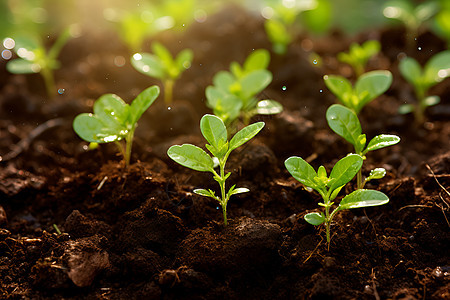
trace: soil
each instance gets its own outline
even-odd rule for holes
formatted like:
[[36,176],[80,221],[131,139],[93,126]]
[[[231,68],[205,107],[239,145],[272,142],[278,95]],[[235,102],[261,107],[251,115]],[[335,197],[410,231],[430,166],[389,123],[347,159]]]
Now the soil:
[[[430,32],[424,32],[416,41],[422,50],[406,49],[402,28],[374,29],[352,38],[336,31],[324,37],[312,37],[302,33],[283,57],[273,54],[270,67],[275,79],[260,97],[277,99],[285,106],[284,112],[275,116],[254,118],[266,122],[266,127],[255,139],[234,152],[229,160],[230,183],[249,188],[252,192],[233,197],[228,206],[229,224],[225,228],[218,203],[191,192],[196,187],[216,189],[216,184],[209,174],[193,171],[175,164],[165,154],[172,144],[191,143],[204,146],[198,125],[201,116],[206,112],[204,91],[216,72],[227,68],[233,59],[241,63],[252,49],[269,48],[261,19],[235,7],[230,7],[181,33],[163,33],[156,37],[175,53],[186,47],[193,49],[195,56],[192,66],[176,84],[174,104],[169,109],[157,100],[139,122],[133,147],[132,164],[126,169],[114,145],[105,144],[93,150],[72,131],[71,122],[78,113],[92,111],[93,101],[105,93],[116,93],[128,102],[145,88],[158,82],[138,73],[127,63],[120,67],[113,63],[116,57],[128,58],[130,54],[113,33],[101,35],[89,34],[69,42],[60,56],[63,68],[56,72],[58,87],[65,90],[57,99],[47,100],[40,75],[23,76],[7,74],[2,60],[0,71],[0,154],[0,299],[450,299],[450,143],[450,80],[446,80],[432,89],[432,94],[441,96],[441,103],[427,111],[427,123],[415,127],[412,117],[397,115],[399,105],[414,100],[411,88],[398,73],[398,57],[405,54],[424,62],[435,53],[445,49],[445,43]],[[363,131],[370,137],[380,133],[398,134],[403,140],[397,145],[370,153],[363,167],[364,174],[374,167],[384,167],[388,172],[385,178],[369,183],[367,187],[385,192],[391,200],[387,205],[367,209],[356,209],[338,214],[332,226],[332,238],[329,251],[324,238],[324,228],[307,224],[302,216],[318,209],[319,195],[307,190],[290,176],[282,164],[291,155],[306,157],[315,168],[323,163],[327,168],[351,151],[350,146],[327,127],[324,111],[337,100],[323,85],[323,74],[342,74],[352,79],[351,69],[335,59],[337,53],[346,50],[352,41],[360,42],[378,38],[383,44],[382,52],[369,62],[369,69],[390,69],[395,80],[388,92],[365,107],[360,115]],[[312,64],[312,53],[320,54],[322,61],[319,65]]]

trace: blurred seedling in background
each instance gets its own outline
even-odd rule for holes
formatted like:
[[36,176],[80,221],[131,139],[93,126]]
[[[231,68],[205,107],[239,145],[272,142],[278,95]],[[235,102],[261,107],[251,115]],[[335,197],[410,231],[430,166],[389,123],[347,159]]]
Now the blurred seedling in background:
[[420,4],[416,5],[412,2],[408,0],[392,0],[386,2],[383,10],[383,14],[386,18],[395,19],[403,23],[406,29],[406,42],[408,49],[412,50],[416,44],[415,42],[420,34],[425,22],[431,19],[440,9],[439,4],[435,1],[426,1]]
[[164,100],[167,106],[173,102],[173,87],[175,82],[185,70],[190,68],[193,58],[193,52],[189,49],[183,49],[174,59],[170,53],[161,43],[154,42],[152,45],[153,54],[147,53],[137,53],[132,56],[131,62],[134,68],[141,73],[154,78],[161,80],[163,84],[164,92]]
[[329,176],[324,166],[320,166],[317,173],[310,164],[300,157],[295,156],[288,158],[285,162],[285,166],[291,175],[305,186],[318,192],[324,201],[318,205],[324,207],[324,212],[316,212],[305,214],[304,219],[309,223],[316,226],[325,223],[327,244],[329,250],[330,240],[330,226],[334,217],[339,211],[348,209],[359,208],[382,205],[389,202],[388,197],[383,193],[375,190],[361,189],[355,191],[347,195],[342,199],[337,207],[330,213],[330,210],[334,203],[333,202],[341,190],[348,182],[352,180],[363,164],[363,160],[361,156],[356,154],[350,154],[337,162],[334,166]]
[[[370,140],[366,147],[367,140],[365,134],[362,134],[362,130],[359,119],[354,111],[344,106],[338,104],[334,104],[327,109],[326,116],[328,124],[332,130],[348,142],[353,145],[355,153],[361,156],[365,161],[367,152],[383,148],[397,144],[400,140],[399,136],[383,134],[376,136]],[[363,180],[361,169],[357,172],[357,188],[362,189],[367,182],[373,179],[380,179],[384,177],[386,173],[385,168],[376,168],[370,172],[369,176]]]
[[423,68],[421,66],[414,58],[408,57],[401,60],[399,64],[399,70],[402,75],[413,87],[418,103],[414,104],[405,104],[400,107],[399,112],[400,114],[414,113],[416,124],[423,124],[425,120],[425,111],[427,107],[434,106],[440,102],[440,98],[437,96],[427,96],[429,89],[442,81],[446,78],[450,76],[450,49],[439,53],[430,58]]
[[433,26],[434,32],[435,32],[444,39],[446,40],[447,44],[447,48],[450,48],[450,1],[445,0],[441,0],[443,1],[440,1],[440,6],[441,6],[439,11],[435,16],[433,20]]
[[13,48],[18,57],[8,62],[6,66],[8,71],[14,74],[27,74],[40,73],[44,80],[48,96],[53,99],[57,94],[53,71],[60,67],[60,62],[56,59],[64,46],[71,37],[79,35],[79,33],[75,26],[71,28],[63,31],[47,52],[47,50],[42,40],[35,36],[31,37],[26,35],[20,36],[13,38],[7,38],[4,40],[4,44],[8,48]]
[[[226,126],[220,118],[216,116],[207,114],[203,116],[200,123],[200,127],[202,134],[207,141],[206,147],[212,155],[211,156],[201,148],[191,144],[175,145],[170,147],[167,153],[170,158],[179,164],[197,171],[210,172],[213,174],[213,178],[219,183],[220,189],[220,196],[216,196],[215,192],[210,189],[195,189],[193,193],[212,198],[219,202],[222,208],[224,223],[225,227],[227,224],[227,216],[226,212],[227,204],[231,196],[237,194],[250,191],[246,188],[236,188],[234,184],[227,192],[225,184],[231,173],[225,173],[225,168],[226,162],[231,152],[240,146],[252,139],[264,126],[264,122],[255,123],[243,128],[239,131],[229,140]],[[214,169],[218,164],[219,172]]]
[[325,83],[329,90],[347,107],[353,110],[357,115],[364,106],[388,90],[392,82],[392,74],[386,70],[377,70],[368,72],[360,76],[353,87],[349,80],[339,75],[325,75],[324,78]]
[[[130,162],[132,144],[137,123],[142,115],[158,97],[160,91],[158,86],[152,86],[143,91],[134,99],[130,105],[126,103],[118,96],[114,94],[105,94],[95,101],[93,109],[95,113],[83,113],[79,115],[74,119],[73,124],[74,131],[84,140],[91,143],[104,143],[115,142],[123,156],[125,161],[125,166],[128,167]],[[121,139],[125,139],[125,146],[120,143]]]
[[349,64],[353,69],[356,77],[360,77],[364,72],[368,61],[374,56],[380,52],[381,46],[379,42],[375,40],[369,40],[360,45],[356,43],[351,44],[348,52],[342,52],[338,53],[337,57],[339,61]]
[[248,125],[253,116],[259,114],[267,115],[276,114],[282,111],[282,106],[279,102],[269,99],[263,100],[259,100],[255,97],[264,90],[272,82],[272,73],[267,70],[270,59],[270,55],[268,51],[264,49],[259,49],[252,52],[247,58],[242,66],[236,62],[230,63],[230,71],[221,71],[214,75],[213,80],[213,85],[206,88],[207,106],[213,110],[214,114],[222,119],[228,128],[235,126],[238,119],[241,119],[244,125]]

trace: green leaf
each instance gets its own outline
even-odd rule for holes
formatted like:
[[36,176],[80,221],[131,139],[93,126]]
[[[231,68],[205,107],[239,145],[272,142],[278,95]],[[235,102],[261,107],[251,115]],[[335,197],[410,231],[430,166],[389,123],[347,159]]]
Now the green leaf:
[[317,174],[313,167],[303,159],[300,157],[293,156],[288,158],[285,162],[285,167],[294,178],[306,186],[317,190],[319,188],[314,179],[317,175]]
[[353,89],[351,83],[345,78],[341,76],[337,75],[326,75],[323,77],[325,83],[327,87],[344,105],[348,107],[352,107],[351,101],[350,100],[353,93]]
[[206,89],[207,106],[213,109],[215,115],[221,118],[225,124],[229,124],[234,120],[239,117],[242,106],[242,101],[236,96],[228,93],[213,86],[208,86]]
[[158,86],[154,85],[146,89],[137,96],[133,101],[130,106],[130,119],[131,119],[130,123],[133,125],[139,120],[142,115],[152,104],[156,100],[160,93],[160,90]]
[[204,189],[195,189],[192,191],[196,194],[203,196],[210,197],[216,199],[216,197],[214,193],[208,190]]
[[339,210],[358,208],[366,207],[377,206],[385,204],[389,202],[389,198],[383,193],[379,191],[373,190],[361,189],[355,191],[348,195],[343,198],[339,205]]
[[386,170],[383,168],[378,168],[371,170],[371,171],[369,175],[365,180],[366,182],[375,179],[379,179],[383,178],[386,174]]
[[184,144],[182,145],[174,145],[169,148],[167,153],[170,158],[176,162],[186,167],[199,171],[207,171],[212,172],[214,164],[213,159],[202,149],[196,146],[189,144]]
[[163,80],[168,76],[166,68],[158,57],[152,54],[146,53],[137,53],[132,56],[131,63],[136,70],[148,76],[162,80]]
[[415,108],[415,106],[411,104],[404,104],[399,107],[398,112],[400,114],[408,114],[413,112]]
[[429,83],[429,87],[441,81],[450,76],[450,50],[439,52],[439,53],[435,55],[425,64],[424,71],[424,79]]
[[272,43],[274,51],[279,54],[285,54],[287,50],[287,46],[291,43],[292,39],[287,29],[283,23],[277,20],[273,19],[269,19],[265,21],[264,25],[266,33],[270,42]]
[[31,61],[20,58],[16,59],[14,59],[8,62],[7,61],[6,67],[9,72],[15,74],[28,74],[37,73],[41,70],[40,66]]
[[315,212],[313,213],[309,213],[304,216],[305,221],[312,225],[317,226],[325,222],[326,219],[325,218],[322,214]]
[[159,58],[163,65],[164,65],[167,67],[171,65],[173,65],[173,58],[169,50],[160,43],[156,42],[153,42],[151,48],[152,46],[153,53]]
[[190,49],[184,49],[177,55],[176,60],[176,65],[177,65],[179,70],[182,70],[190,68],[193,58],[193,51]]
[[413,58],[409,57],[405,57],[407,58],[402,59],[399,64],[399,70],[402,75],[410,84],[415,85],[422,77],[422,68],[418,62]]
[[125,125],[127,120],[129,116],[129,105],[123,101],[120,97],[114,94],[105,94],[95,101],[93,109],[95,115],[108,127],[112,130],[119,131],[123,129],[127,129]]
[[350,143],[354,146],[358,145],[357,144],[358,138],[362,132],[361,126],[358,118],[356,114],[353,110],[338,104],[334,104],[329,107],[326,113],[326,117],[328,124],[333,131]]
[[214,75],[213,79],[213,83],[215,87],[228,93],[229,93],[230,86],[234,83],[235,83],[235,79],[231,73],[226,71],[220,71]]
[[393,145],[397,144],[400,140],[399,136],[393,135],[382,134],[373,138],[369,143],[365,152],[366,153],[369,151],[371,151],[379,149]]
[[258,114],[267,115],[277,114],[283,111],[283,106],[278,102],[274,100],[270,100],[269,99],[265,100],[262,100],[257,103],[257,108],[256,106],[257,112]]
[[438,96],[429,96],[424,99],[423,103],[428,107],[436,105],[440,102],[440,97]]
[[119,140],[123,137],[117,134],[117,132],[109,128],[96,116],[92,114],[83,113],[76,116],[73,122],[73,127],[75,132],[84,140],[91,143],[105,143]]
[[270,71],[266,70],[256,70],[246,75],[241,79],[240,83],[242,87],[242,92],[245,98],[249,98],[254,96],[263,90],[269,85],[272,80],[272,75]]
[[252,124],[243,128],[234,135],[229,144],[229,150],[227,151],[231,151],[237,148],[245,143],[251,139],[264,127],[265,123],[263,122],[259,122]]
[[247,188],[235,188],[235,185],[233,185],[228,192],[228,196],[237,195],[235,194],[245,193],[251,191]]
[[227,140],[227,130],[223,121],[219,117],[209,114],[205,114],[202,118],[200,122],[200,127],[202,134],[209,144],[218,150],[222,147]]
[[351,180],[352,180],[357,173],[361,169],[363,162],[362,156],[355,154],[350,154],[337,162],[333,168],[330,174],[329,178],[334,179],[331,183],[330,189],[333,190],[346,184]]
[[243,65],[243,68],[245,73],[249,73],[255,70],[258,70],[267,69],[268,66],[270,61],[270,55],[268,51],[264,49],[257,49],[252,52],[247,58]]
[[355,85],[355,91],[357,96],[358,94],[359,102],[356,104],[355,111],[357,113],[368,103],[388,90],[391,85],[392,81],[392,76],[391,72],[384,70],[376,70],[363,74],[357,81]]

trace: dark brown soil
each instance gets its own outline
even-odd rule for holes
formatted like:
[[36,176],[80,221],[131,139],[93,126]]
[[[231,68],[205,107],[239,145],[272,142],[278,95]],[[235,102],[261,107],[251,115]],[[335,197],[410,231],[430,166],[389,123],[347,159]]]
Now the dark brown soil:
[[[195,187],[217,189],[210,175],[187,169],[173,163],[165,153],[170,145],[184,143],[204,144],[198,128],[200,117],[206,112],[204,90],[218,70],[226,69],[232,60],[242,62],[251,50],[263,47],[270,49],[261,20],[236,8],[229,8],[200,24],[195,24],[182,34],[166,33],[156,37],[176,52],[185,47],[194,49],[195,60],[176,85],[174,103],[169,111],[159,99],[140,120],[133,147],[132,166],[125,168],[113,145],[102,145],[95,150],[87,150],[87,144],[76,136],[71,127],[72,120],[78,113],[91,111],[94,100],[104,93],[116,93],[128,101],[149,85],[159,83],[134,71],[129,64],[118,68],[113,62],[116,56],[128,57],[129,53],[113,34],[98,36],[89,35],[70,41],[61,56],[63,68],[56,72],[59,87],[66,91],[56,99],[46,99],[40,76],[8,75],[1,61],[0,83],[0,222],[0,299],[450,299],[450,108],[450,80],[445,80],[431,91],[441,97],[441,103],[429,111],[425,126],[415,127],[411,116],[400,116],[395,112],[404,101],[412,101],[412,90],[402,79],[397,68],[399,52],[405,52],[423,62],[445,48],[445,43],[428,32],[418,38],[422,51],[406,51],[401,29],[375,29],[352,39],[338,32],[321,38],[299,37],[284,57],[273,54],[270,67],[275,79],[261,97],[270,97],[282,102],[286,110],[278,116],[254,118],[266,121],[266,127],[255,140],[233,153],[229,160],[230,181],[252,191],[233,198],[228,205],[229,225],[224,228],[220,209],[215,201],[191,193]],[[398,145],[371,153],[365,163],[364,172],[381,165],[389,171],[386,178],[368,185],[389,195],[390,203],[380,207],[341,212],[333,223],[331,247],[328,252],[322,227],[314,227],[303,220],[303,215],[318,208],[319,195],[306,190],[288,174],[282,163],[291,155],[307,157],[316,168],[322,163],[328,168],[352,149],[327,127],[324,111],[336,100],[323,84],[323,74],[352,75],[348,67],[337,62],[335,56],[355,40],[360,42],[370,38],[380,39],[383,44],[383,52],[370,62],[369,69],[389,69],[394,75],[394,83],[387,93],[366,106],[361,113],[362,130],[370,137],[380,133],[398,134],[402,140]],[[310,56],[314,51],[323,58],[322,66],[312,65]],[[94,40],[85,44],[81,39]]]

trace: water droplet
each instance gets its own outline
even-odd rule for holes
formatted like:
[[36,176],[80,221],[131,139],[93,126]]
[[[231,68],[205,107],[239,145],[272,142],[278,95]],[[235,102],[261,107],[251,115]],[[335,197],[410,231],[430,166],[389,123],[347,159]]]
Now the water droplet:
[[59,90],[58,88],[58,94],[62,95],[63,93],[64,95],[65,89],[64,88],[60,88]]
[[221,208],[218,206],[216,206],[216,210],[219,210]]
[[9,50],[3,50],[1,53],[2,58],[6,60],[9,60],[12,56],[12,52]]
[[285,87],[284,85],[282,88],[283,91],[286,91],[287,89],[286,85]]
[[421,51],[422,49],[422,47],[418,47],[418,50]]
[[136,53],[133,55],[133,59],[137,60],[141,60],[142,59],[142,55],[138,53]]
[[15,47],[15,43],[14,39],[8,37],[3,40],[3,46],[7,49],[13,49]]
[[318,62],[315,58],[313,61],[313,64],[317,64]]
[[324,90],[320,89],[319,92],[322,93],[323,91]]
[[171,111],[169,110],[173,109],[169,106],[168,108],[167,106],[167,110]]

